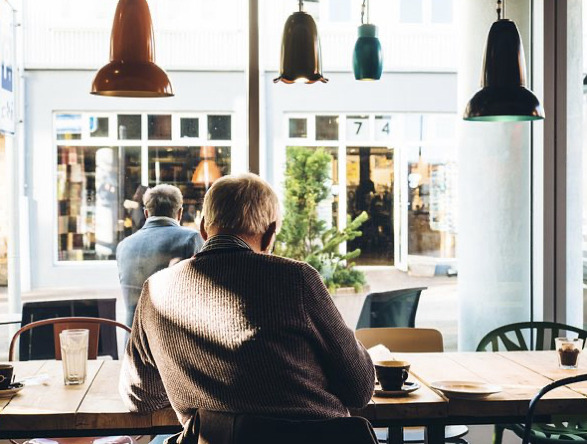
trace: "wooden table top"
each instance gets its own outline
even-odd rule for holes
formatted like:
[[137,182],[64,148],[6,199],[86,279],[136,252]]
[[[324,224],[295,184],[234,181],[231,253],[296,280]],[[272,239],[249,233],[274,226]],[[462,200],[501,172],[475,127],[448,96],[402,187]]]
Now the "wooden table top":
[[[402,353],[395,356],[411,363],[409,380],[419,382],[421,387],[407,396],[399,398],[373,397],[368,407],[352,413],[368,418],[376,425],[406,425],[438,423],[487,423],[506,417],[519,421],[526,412],[529,401],[540,388],[552,380],[575,374],[587,372],[587,359],[582,361],[578,370],[558,370],[555,352],[465,353]],[[85,384],[77,386],[64,386],[62,378],[62,365],[60,361],[31,361],[14,363],[16,380],[40,374],[48,374],[48,380],[42,385],[27,386],[11,398],[0,398],[0,438],[35,436],[65,436],[79,434],[105,435],[112,434],[156,433],[179,427],[176,416],[170,408],[146,415],[129,413],[118,394],[119,361],[97,360],[88,362],[88,378]],[[547,395],[537,413],[545,415],[568,412],[587,413],[587,383],[557,389]],[[461,380],[493,383],[503,387],[503,391],[481,399],[449,399],[428,386],[437,380]]]

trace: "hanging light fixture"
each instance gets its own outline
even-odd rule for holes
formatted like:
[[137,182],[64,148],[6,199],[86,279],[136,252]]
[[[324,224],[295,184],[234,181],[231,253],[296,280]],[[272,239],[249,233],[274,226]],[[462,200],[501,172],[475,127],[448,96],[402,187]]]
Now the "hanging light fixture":
[[217,165],[215,161],[215,147],[211,146],[202,146],[200,150],[200,156],[201,160],[194,171],[191,181],[196,185],[202,185],[207,189],[216,180],[222,177],[222,173]]
[[[369,5],[368,0],[363,0],[361,11],[361,24],[358,29],[358,37],[353,54],[353,69],[356,80],[380,80],[382,72],[382,53],[380,41],[377,37],[378,31],[376,26],[369,23]],[[367,23],[364,23],[365,10],[367,10]]]
[[502,9],[502,0],[497,0],[497,21],[493,23],[487,39],[481,85],[482,89],[476,93],[467,105],[464,114],[464,120],[481,121],[498,121],[502,122],[536,120],[544,118],[544,112],[539,101],[533,93],[526,88],[526,71],[523,47],[518,30],[514,22],[501,17]]
[[97,95],[123,97],[168,97],[174,95],[170,81],[165,71],[155,64],[155,54],[152,21],[146,0],[119,0],[116,10],[111,35],[110,62],[99,70],[92,83],[91,94]]
[[292,14],[285,23],[282,39],[280,71],[280,76],[273,81],[276,83],[280,81],[288,84],[295,83],[313,83],[320,81],[324,83],[329,81],[323,77],[321,70],[321,57],[320,44],[316,24],[311,15],[303,12],[303,0],[299,0],[299,11]]

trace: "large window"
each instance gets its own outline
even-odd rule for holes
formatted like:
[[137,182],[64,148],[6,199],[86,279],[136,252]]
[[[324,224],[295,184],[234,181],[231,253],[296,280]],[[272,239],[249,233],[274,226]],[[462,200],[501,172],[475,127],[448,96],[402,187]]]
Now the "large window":
[[231,173],[232,117],[228,114],[155,114],[139,113],[98,114],[84,113],[55,113],[55,137],[57,148],[57,258],[62,261],[114,260],[117,243],[140,228],[144,222],[142,197],[146,188],[165,183],[177,185],[185,198],[182,224],[197,227],[200,221],[203,196],[208,187],[220,176]]

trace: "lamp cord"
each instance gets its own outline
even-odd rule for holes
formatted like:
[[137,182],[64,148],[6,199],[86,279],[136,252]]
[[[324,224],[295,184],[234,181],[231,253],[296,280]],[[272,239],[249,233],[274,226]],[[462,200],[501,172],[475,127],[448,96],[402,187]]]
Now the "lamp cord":
[[367,15],[367,23],[369,23],[369,17],[368,0],[363,0],[362,6],[361,9],[361,24],[364,24],[364,21],[365,11]]
[[502,15],[503,12],[503,17],[505,20],[505,11],[506,9],[505,4],[505,0],[503,0],[503,7],[502,4],[502,0],[497,0],[496,10],[497,14],[497,19],[501,21]]
[[299,0],[299,12],[302,12],[303,10],[303,0]]

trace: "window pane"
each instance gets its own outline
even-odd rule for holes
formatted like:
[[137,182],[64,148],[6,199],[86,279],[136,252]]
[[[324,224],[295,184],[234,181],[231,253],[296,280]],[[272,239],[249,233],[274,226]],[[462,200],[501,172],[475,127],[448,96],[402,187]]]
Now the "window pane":
[[82,129],[82,118],[81,114],[56,114],[56,135],[58,140],[70,140],[81,139]]
[[58,232],[58,260],[74,261],[87,260],[114,260],[117,243],[127,234],[132,233],[132,222],[128,220],[127,210],[123,203],[125,196],[132,197],[140,181],[140,147],[125,147],[121,153],[118,147],[76,147],[58,146],[57,176]]
[[118,138],[121,140],[141,140],[141,115],[118,115]]
[[346,135],[346,140],[364,140],[370,138],[369,117],[367,116],[347,116]]
[[338,140],[338,116],[316,116],[316,140]]
[[181,190],[184,198],[184,209],[182,225],[190,225],[199,226],[204,193],[216,179],[230,173],[231,169],[231,148],[206,146],[198,147],[177,147],[149,147],[148,151],[149,161],[149,187],[164,183],[175,185]]
[[171,140],[171,115],[148,115],[148,140]]
[[212,116],[208,116],[208,140],[231,140],[231,116]]
[[180,118],[180,137],[184,137],[195,138],[199,137],[199,118]]
[[329,18],[331,22],[347,22],[351,21],[351,0],[339,0],[335,1],[330,1],[329,6]]
[[294,138],[307,138],[307,119],[303,118],[289,118],[289,137]]
[[[423,4],[422,0],[400,0],[400,22],[405,23],[422,23],[423,19]],[[433,2],[437,0],[433,0]]]
[[109,119],[106,117],[97,117],[89,116],[89,127],[90,137],[108,137],[109,133]]
[[453,14],[452,10],[453,4],[453,0],[433,0],[429,3],[431,3],[432,12],[431,13],[431,19],[432,23],[452,23]]

